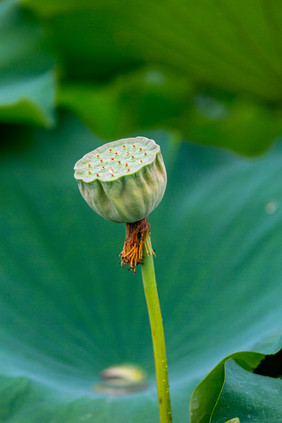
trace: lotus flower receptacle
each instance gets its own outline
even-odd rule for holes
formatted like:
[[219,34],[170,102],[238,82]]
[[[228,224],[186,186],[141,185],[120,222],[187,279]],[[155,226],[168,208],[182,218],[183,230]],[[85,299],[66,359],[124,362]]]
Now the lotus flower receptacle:
[[75,165],[75,177],[82,195],[90,207],[101,216],[111,221],[121,223],[133,223],[141,220],[150,214],[159,204],[164,194],[167,180],[166,172],[160,148],[153,140],[143,137],[123,139],[105,144],[82,157]]
[[75,178],[78,183],[81,194],[91,208],[103,217],[113,222],[126,223],[126,236],[123,250],[120,255],[122,266],[127,265],[135,271],[137,264],[141,264],[144,253],[143,248],[144,246],[146,255],[154,254],[150,241],[150,226],[148,220],[148,216],[158,205],[162,199],[165,191],[167,179],[166,171],[159,146],[153,140],[143,137],[123,139],[108,143],[85,155],[75,165]]

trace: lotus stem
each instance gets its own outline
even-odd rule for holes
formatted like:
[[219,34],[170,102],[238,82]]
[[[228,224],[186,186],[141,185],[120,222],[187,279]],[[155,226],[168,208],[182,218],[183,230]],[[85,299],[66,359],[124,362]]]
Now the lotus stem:
[[[161,423],[171,423],[172,421],[170,396],[169,387],[167,364],[165,341],[162,317],[158,294],[154,267],[153,254],[147,254],[144,246],[143,251],[144,257],[141,264],[142,277],[145,295],[148,311],[152,337],[154,356],[156,378],[158,397],[160,420]],[[152,252],[152,247],[150,237],[148,237],[148,242]]]

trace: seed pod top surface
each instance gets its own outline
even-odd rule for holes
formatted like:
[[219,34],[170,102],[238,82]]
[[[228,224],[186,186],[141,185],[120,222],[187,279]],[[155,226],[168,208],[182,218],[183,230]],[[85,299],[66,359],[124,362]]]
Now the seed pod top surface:
[[166,172],[159,146],[154,141],[144,137],[123,139],[105,144],[82,157],[75,165],[75,178],[78,182],[81,193],[89,205],[100,215],[111,221],[128,223],[137,221],[142,219],[152,212],[162,199],[166,185]]
[[75,165],[75,178],[88,183],[98,179],[105,182],[114,180],[126,175],[135,173],[143,167],[153,162],[155,159],[156,154],[160,152],[160,147],[152,140],[142,137],[123,139],[102,145],[95,150],[82,157]]

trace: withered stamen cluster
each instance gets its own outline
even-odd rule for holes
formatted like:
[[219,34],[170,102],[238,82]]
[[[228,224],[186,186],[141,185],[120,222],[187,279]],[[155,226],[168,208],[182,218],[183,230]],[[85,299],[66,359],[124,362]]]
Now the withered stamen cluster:
[[123,249],[120,255],[121,260],[121,264],[124,268],[124,266],[128,265],[130,270],[134,270],[134,274],[136,271],[136,267],[138,264],[142,264],[143,254],[144,256],[144,250],[146,251],[146,255],[156,255],[152,249],[150,241],[150,225],[148,221],[148,217],[147,217],[139,221],[132,223],[126,223],[126,235]]

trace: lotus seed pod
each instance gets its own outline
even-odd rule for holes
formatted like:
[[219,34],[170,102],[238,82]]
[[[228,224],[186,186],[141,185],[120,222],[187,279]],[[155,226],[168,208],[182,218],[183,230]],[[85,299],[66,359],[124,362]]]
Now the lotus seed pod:
[[139,221],[148,216],[159,204],[164,194],[167,180],[166,172],[160,148],[153,140],[143,137],[123,139],[105,144],[82,157],[75,165],[75,177],[82,195],[90,207],[101,216],[111,221],[121,223],[131,223]]

